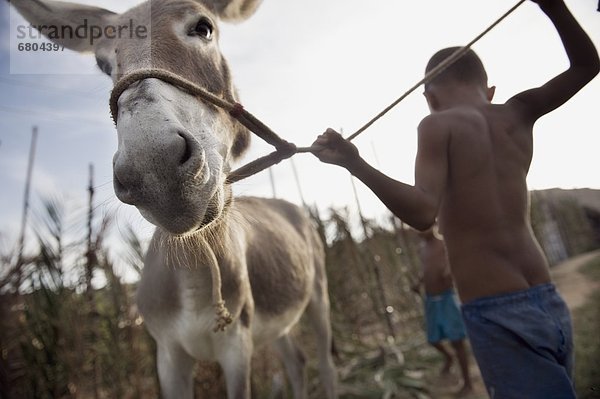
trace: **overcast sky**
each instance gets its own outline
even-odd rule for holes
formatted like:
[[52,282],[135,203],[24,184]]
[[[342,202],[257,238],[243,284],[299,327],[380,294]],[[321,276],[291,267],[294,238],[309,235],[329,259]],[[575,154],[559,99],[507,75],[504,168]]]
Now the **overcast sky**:
[[[422,0],[409,2],[398,0],[361,1],[351,0],[265,0],[253,18],[237,25],[223,25],[219,44],[229,63],[244,106],[283,137],[301,146],[310,145],[316,136],[330,126],[351,134],[420,79],[429,57],[440,48],[467,43],[515,3],[511,0]],[[32,125],[40,127],[32,191],[34,209],[39,209],[41,198],[58,198],[69,212],[71,229],[84,229],[88,164],[93,162],[99,212],[116,211],[120,228],[129,224],[146,237],[152,229],[132,207],[120,204],[112,192],[111,159],[116,147],[116,133],[107,110],[111,81],[97,70],[93,56],[66,53],[52,58],[38,52],[30,62],[50,64],[58,74],[21,74],[11,66],[10,40],[16,40],[9,27],[24,23],[5,1],[0,1],[1,24],[0,34],[0,250],[12,246],[18,234],[29,145]],[[535,153],[528,180],[530,189],[600,187],[599,134],[600,79],[596,79],[564,106],[537,122],[535,132]],[[528,1],[473,47],[488,69],[490,85],[497,85],[495,102],[502,102],[520,91],[542,84],[567,68],[567,60],[555,30],[536,5]],[[412,184],[417,124],[429,112],[420,89],[354,141],[364,157],[392,177]],[[295,160],[305,200],[321,207],[355,205],[347,171],[320,163],[309,154],[296,155]],[[600,49],[600,18],[596,0],[570,0],[566,3]],[[300,199],[289,161],[273,167],[277,196],[299,203]],[[272,192],[267,171],[236,184],[237,194],[271,196]],[[383,217],[384,208],[365,187],[358,183],[360,202],[368,217]],[[88,3],[121,12],[138,2],[126,0],[84,0]],[[246,161],[272,151],[256,139]]]

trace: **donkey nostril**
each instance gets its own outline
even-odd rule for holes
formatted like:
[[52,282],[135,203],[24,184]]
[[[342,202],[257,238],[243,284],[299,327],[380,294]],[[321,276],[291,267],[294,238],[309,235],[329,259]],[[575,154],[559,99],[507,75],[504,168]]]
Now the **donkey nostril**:
[[[184,174],[186,176],[192,176],[196,179],[202,176],[206,175],[205,170],[205,152],[198,142],[191,134],[186,131],[178,131],[178,137],[179,165],[179,172]],[[183,144],[179,140],[183,139]],[[184,147],[180,148],[182,144]]]
[[113,184],[115,192],[118,199],[127,204],[135,204],[133,192],[130,187],[124,184],[115,171],[113,174]]
[[192,150],[192,146],[191,144],[186,137],[186,136],[180,133],[179,135],[184,141],[184,151],[180,159],[180,165],[182,165],[186,163],[192,156],[193,151]]

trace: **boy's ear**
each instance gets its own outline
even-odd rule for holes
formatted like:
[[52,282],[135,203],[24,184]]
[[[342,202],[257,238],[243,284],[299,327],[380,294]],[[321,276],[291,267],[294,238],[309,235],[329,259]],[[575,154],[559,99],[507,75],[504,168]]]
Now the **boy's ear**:
[[430,110],[433,111],[437,110],[439,107],[439,103],[435,95],[431,92],[426,90],[423,93],[427,101]]
[[490,102],[492,101],[495,94],[496,88],[496,86],[492,86],[487,89],[487,98]]
[[[91,35],[96,30],[103,29],[116,14],[108,10],[96,7],[60,1],[44,0],[10,0],[10,2],[25,19],[35,28],[39,30],[50,40],[72,50],[83,52],[93,51]],[[86,31],[85,38],[81,38],[84,28]],[[79,34],[76,33],[76,28],[80,28]]]

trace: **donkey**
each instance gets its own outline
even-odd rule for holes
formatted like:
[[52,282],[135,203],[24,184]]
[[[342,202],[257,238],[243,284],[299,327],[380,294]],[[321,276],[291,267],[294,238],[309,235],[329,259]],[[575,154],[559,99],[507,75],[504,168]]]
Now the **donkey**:
[[[137,294],[137,303],[147,328],[157,343],[157,369],[163,398],[193,398],[193,368],[197,359],[217,361],[223,369],[229,399],[250,398],[250,366],[253,349],[272,342],[286,369],[295,398],[307,398],[304,355],[290,338],[290,331],[305,312],[316,330],[320,375],[328,398],[336,397],[337,378],[331,355],[331,330],[323,245],[312,223],[303,210],[282,200],[234,197],[225,176],[249,145],[250,134],[226,112],[197,98],[160,79],[148,78],[132,84],[119,96],[116,120],[118,147],[113,159],[114,189],[119,200],[137,207],[143,217],[157,226],[148,250]],[[12,5],[31,23],[51,40],[75,51],[94,53],[99,67],[116,82],[133,71],[156,68],[174,73],[229,101],[237,98],[228,66],[218,47],[218,20],[240,21],[252,16],[261,0],[149,0],[121,14],[95,7],[48,0],[11,0]],[[220,289],[233,321],[224,332],[214,332],[214,312],[211,292]],[[47,27],[76,28],[85,25],[103,33],[91,40],[91,34],[82,39],[63,28],[61,36]],[[215,287],[210,269],[220,271],[223,286]],[[122,30],[123,26],[136,27],[136,36]]]

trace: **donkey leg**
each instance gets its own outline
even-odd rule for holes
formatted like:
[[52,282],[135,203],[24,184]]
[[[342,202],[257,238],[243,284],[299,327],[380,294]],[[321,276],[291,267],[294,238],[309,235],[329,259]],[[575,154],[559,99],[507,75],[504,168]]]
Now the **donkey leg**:
[[193,399],[193,371],[196,360],[182,350],[178,345],[167,346],[157,344],[157,366],[160,385],[163,399]]
[[219,340],[218,347],[217,360],[222,367],[225,378],[228,399],[250,399],[251,395],[250,380],[251,359],[253,350],[253,345],[250,331],[248,330],[242,333],[236,332],[232,333],[225,339]]
[[319,364],[319,372],[321,381],[324,386],[327,398],[332,399],[337,398],[337,372],[332,357],[332,334],[330,320],[330,307],[327,289],[327,283],[325,277],[321,278],[318,271],[315,283],[314,291],[307,307],[306,313],[315,331],[316,337],[316,342]]
[[282,336],[276,341],[274,346],[278,353],[280,358],[284,365],[290,382],[295,399],[307,399],[307,390],[305,364],[306,362],[305,357],[301,350],[297,347],[288,334]]

